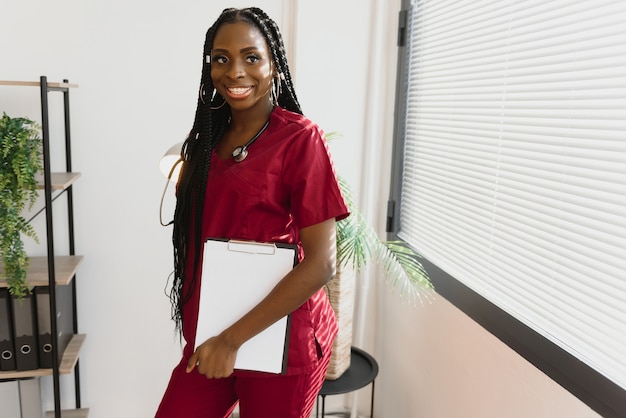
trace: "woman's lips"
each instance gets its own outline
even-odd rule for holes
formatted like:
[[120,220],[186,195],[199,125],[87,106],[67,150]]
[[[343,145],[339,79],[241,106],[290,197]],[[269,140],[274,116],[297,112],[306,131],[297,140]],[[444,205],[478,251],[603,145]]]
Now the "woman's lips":
[[252,91],[253,87],[249,86],[244,86],[246,87],[227,87],[226,89],[229,95],[234,98],[241,98],[246,96]]

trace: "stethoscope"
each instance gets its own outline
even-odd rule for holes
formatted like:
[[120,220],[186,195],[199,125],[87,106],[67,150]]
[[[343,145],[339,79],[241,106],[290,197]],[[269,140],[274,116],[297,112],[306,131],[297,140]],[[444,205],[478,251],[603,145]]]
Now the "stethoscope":
[[[265,131],[271,121],[268,119],[267,121],[255,135],[245,144],[237,147],[232,151],[231,155],[235,162],[239,163],[246,159],[249,153],[248,149],[261,135]],[[168,226],[172,224],[173,220],[167,223],[164,223],[162,215],[163,205],[164,198],[169,184],[173,174],[177,166],[183,162],[182,156],[175,163],[172,167],[167,177],[166,184],[163,191],[160,202],[160,222],[162,226]]]
[[269,125],[269,119],[258,132],[245,144],[237,147],[233,150],[231,154],[235,162],[239,163],[243,161],[248,155],[248,148],[256,141]]

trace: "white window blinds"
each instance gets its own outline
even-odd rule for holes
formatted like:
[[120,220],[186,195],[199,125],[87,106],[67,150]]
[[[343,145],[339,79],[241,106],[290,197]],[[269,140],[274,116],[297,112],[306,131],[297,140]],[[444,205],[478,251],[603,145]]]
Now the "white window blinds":
[[404,153],[399,235],[440,268],[590,366],[626,389],[626,0],[553,1],[416,0],[410,11],[409,59]]

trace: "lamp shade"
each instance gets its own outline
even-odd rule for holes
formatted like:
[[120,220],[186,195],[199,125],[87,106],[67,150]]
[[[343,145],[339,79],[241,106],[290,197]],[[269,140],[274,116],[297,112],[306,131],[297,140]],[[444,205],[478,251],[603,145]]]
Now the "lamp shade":
[[[183,143],[182,141],[170,147],[160,160],[159,165],[160,170],[163,175],[173,182],[177,182],[180,171],[180,164],[178,164],[181,159],[180,153],[182,148]],[[172,172],[172,170],[176,164],[175,168]]]

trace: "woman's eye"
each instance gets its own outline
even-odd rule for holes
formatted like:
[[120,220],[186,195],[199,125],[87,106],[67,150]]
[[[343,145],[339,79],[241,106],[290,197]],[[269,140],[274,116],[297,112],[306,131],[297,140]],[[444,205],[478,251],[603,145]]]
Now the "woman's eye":
[[227,60],[226,57],[222,56],[217,56],[213,57],[212,61],[220,64],[224,64]]
[[260,59],[261,58],[256,55],[249,55],[247,58],[248,61],[252,63],[254,63],[260,60]]

